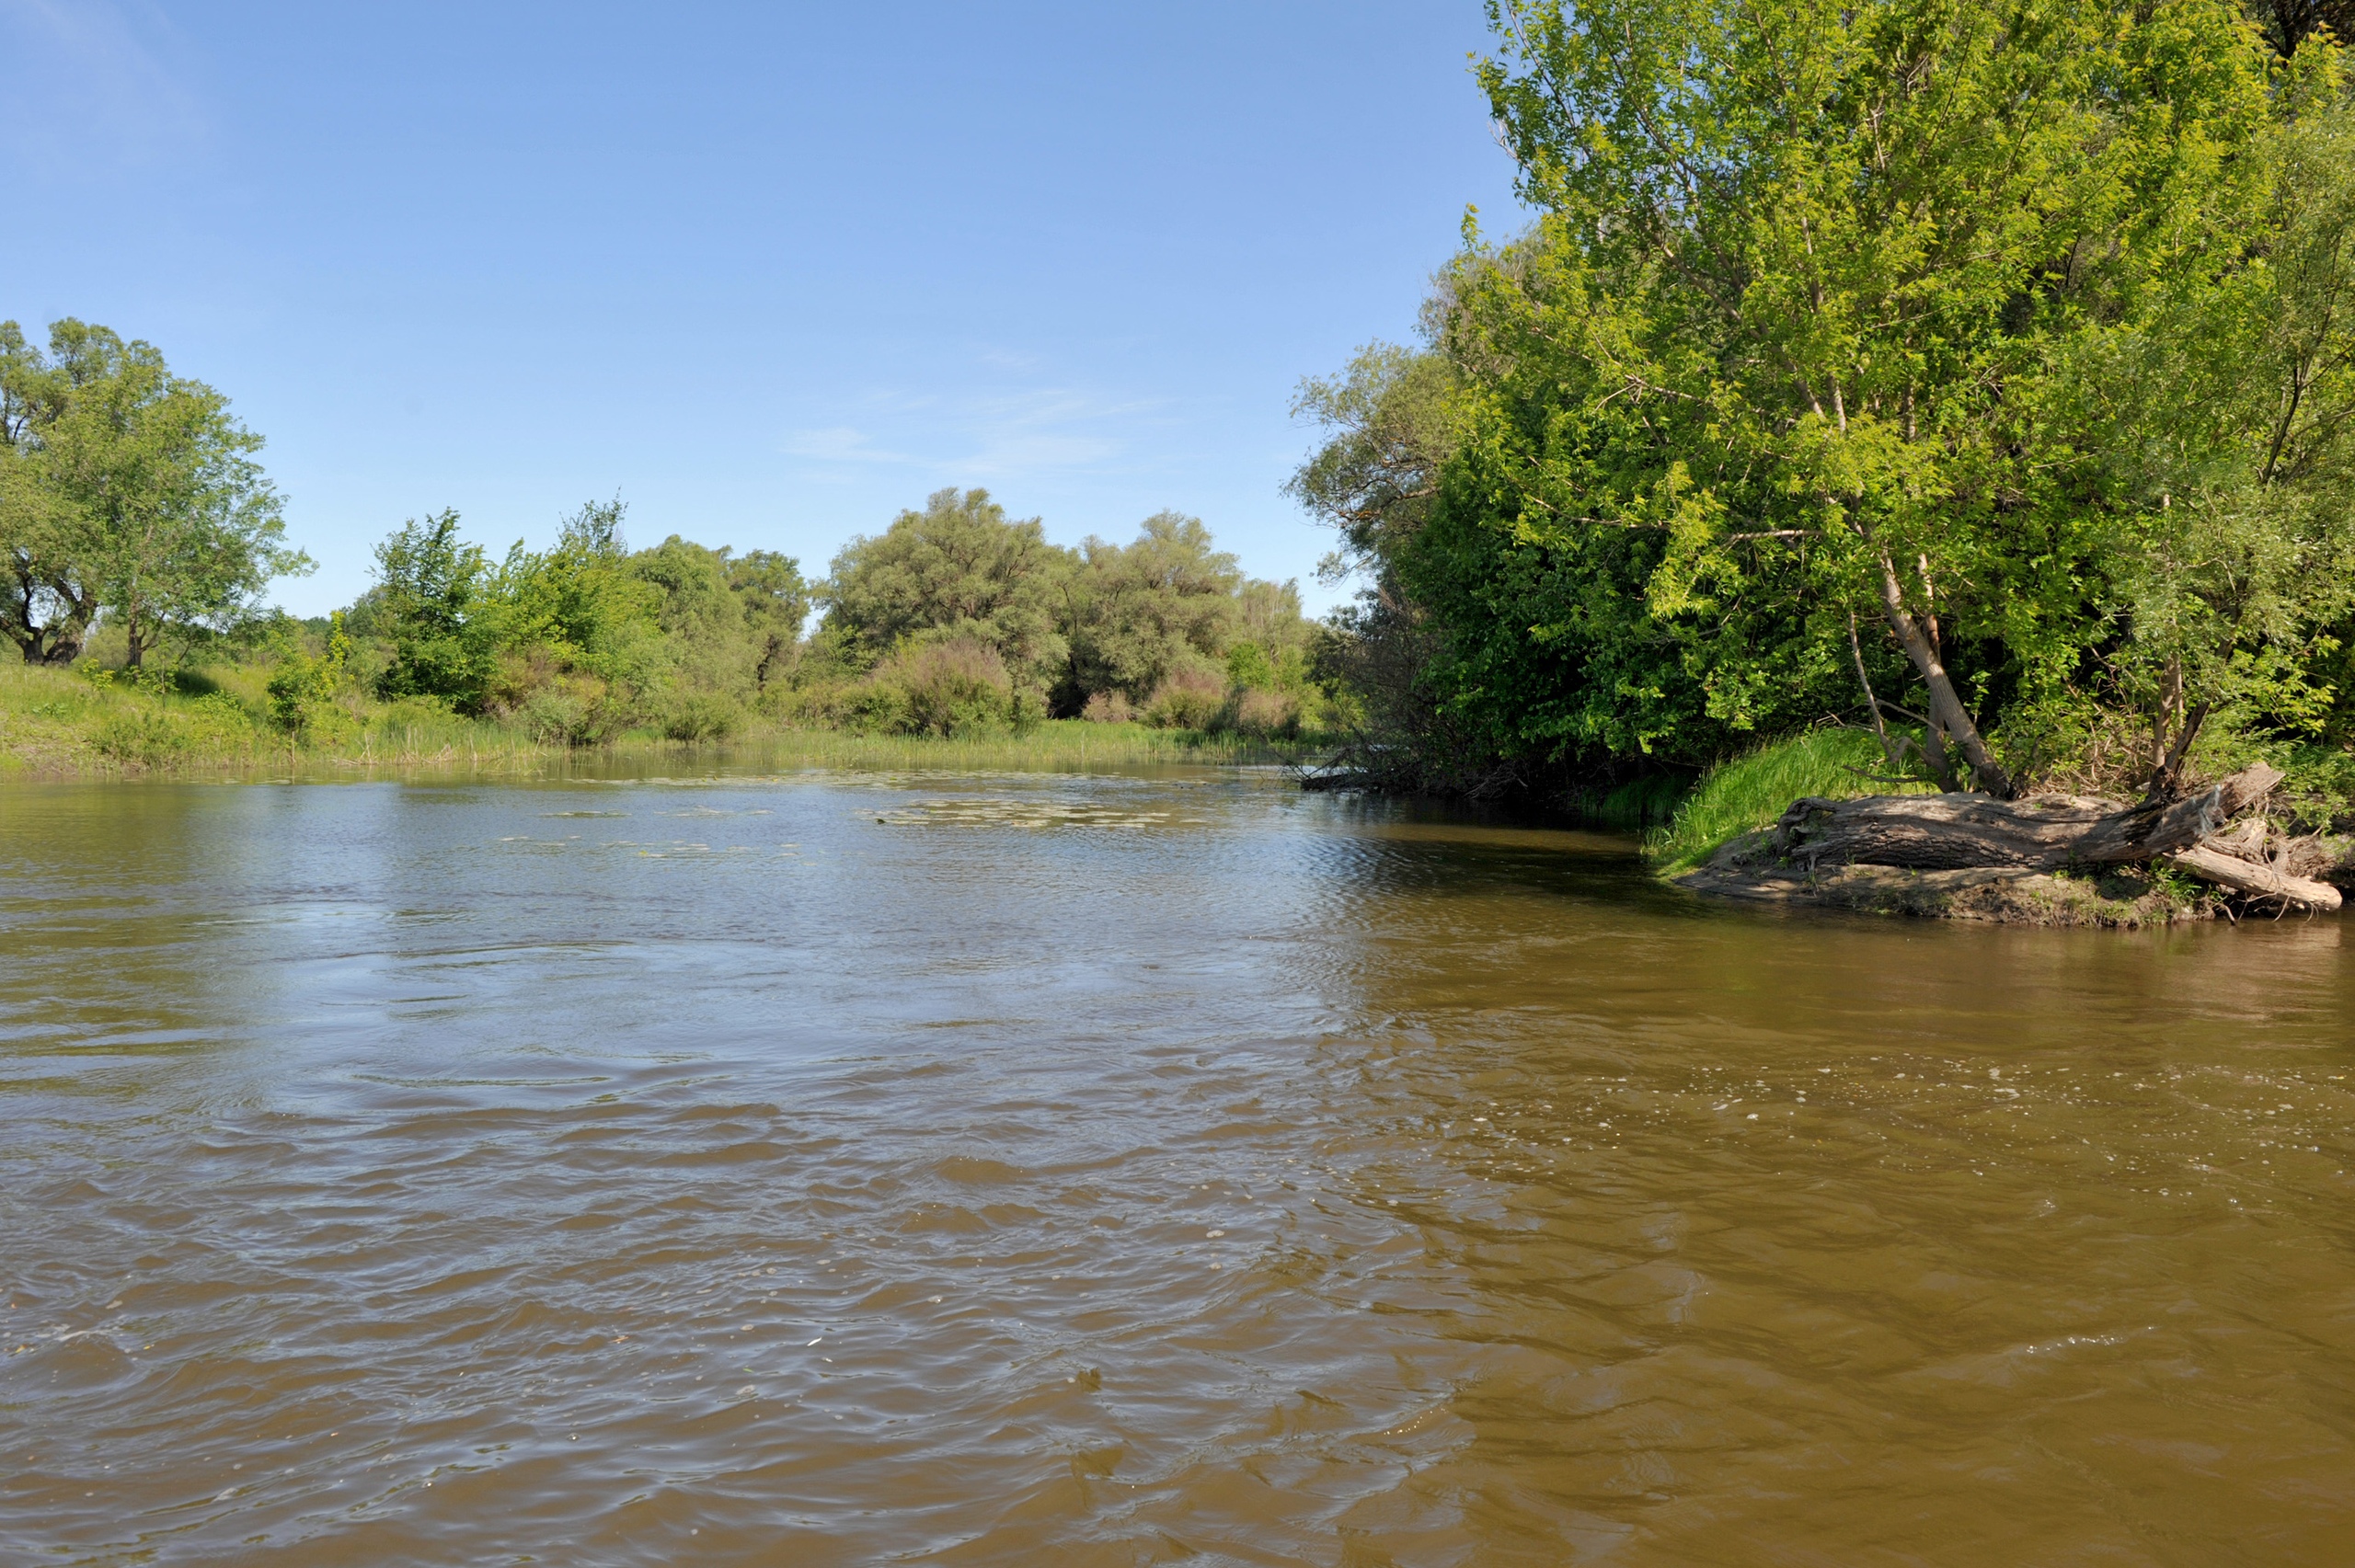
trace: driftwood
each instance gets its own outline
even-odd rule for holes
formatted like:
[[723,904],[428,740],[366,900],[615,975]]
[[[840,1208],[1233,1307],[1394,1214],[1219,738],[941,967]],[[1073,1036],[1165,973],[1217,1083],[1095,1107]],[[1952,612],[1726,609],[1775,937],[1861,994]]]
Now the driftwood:
[[1924,873],[2043,873],[2154,862],[2170,865],[2244,897],[2291,910],[2334,910],[2342,904],[2339,890],[2317,878],[2333,862],[2333,850],[2316,838],[2272,840],[2262,818],[2231,824],[2280,784],[2283,774],[2259,763],[2184,799],[2133,804],[2056,794],[2007,801],[1982,795],[1888,795],[1840,801],[1811,797],[1797,801],[1768,832],[1728,846],[1711,870],[1735,876],[1765,872],[1810,879],[1844,867],[1891,867]]
[[2284,775],[2261,762],[2184,800],[2132,806],[2078,795],[2039,795],[2009,802],[1982,795],[1882,795],[1838,802],[1813,796],[1794,803],[1769,834],[1768,848],[1798,866],[1875,864],[1929,870],[1993,867],[2045,871],[2147,861],[2200,844],[2270,791]]
[[2216,885],[2261,901],[2278,901],[2282,908],[2330,911],[2340,909],[2343,898],[2338,889],[2329,884],[2295,876],[2261,860],[2252,860],[2207,845],[2195,845],[2167,856],[2171,864]]

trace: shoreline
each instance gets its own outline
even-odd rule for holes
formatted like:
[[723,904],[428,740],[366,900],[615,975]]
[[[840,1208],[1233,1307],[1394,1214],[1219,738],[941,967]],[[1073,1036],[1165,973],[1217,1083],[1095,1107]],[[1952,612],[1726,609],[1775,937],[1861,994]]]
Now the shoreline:
[[2294,807],[2278,820],[2269,810],[2284,773],[2257,761],[2200,790],[2133,802],[2055,793],[2005,799],[1976,794],[1801,797],[1771,825],[1726,839],[1696,864],[1661,867],[1662,879],[1703,896],[1768,904],[1806,904],[1867,913],[2043,926],[2141,927],[2252,915],[2337,914],[2355,879],[2355,838],[2299,826]]
[[1942,920],[2050,928],[2136,929],[2232,918],[2226,900],[2206,888],[2189,893],[2157,877],[2114,873],[2097,877],[1992,866],[1934,871],[1877,865],[1845,865],[1809,873],[1703,867],[1666,876],[1663,881],[1707,898],[1783,908],[1802,907],[1885,917]]

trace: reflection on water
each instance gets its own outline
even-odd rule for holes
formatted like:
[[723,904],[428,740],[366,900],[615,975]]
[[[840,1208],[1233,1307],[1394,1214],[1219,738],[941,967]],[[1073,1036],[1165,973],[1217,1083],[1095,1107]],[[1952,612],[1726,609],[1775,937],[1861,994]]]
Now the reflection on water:
[[2336,921],[2119,935],[1786,919],[1703,907],[1650,885],[1612,840],[1439,820],[1290,790],[1280,777],[1174,772],[1155,776],[631,779],[537,785],[10,786],[0,817],[0,1559],[81,1563],[1267,1562],[1377,1563],[2344,1562],[2355,1533],[2354,969]]

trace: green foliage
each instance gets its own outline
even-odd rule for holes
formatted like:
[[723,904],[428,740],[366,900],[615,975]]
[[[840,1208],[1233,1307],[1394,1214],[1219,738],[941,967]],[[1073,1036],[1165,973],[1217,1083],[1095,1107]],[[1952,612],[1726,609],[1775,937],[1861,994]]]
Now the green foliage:
[[882,535],[856,538],[837,555],[819,597],[826,608],[824,631],[853,667],[869,669],[910,637],[923,632],[971,639],[989,647],[1017,680],[1043,684],[1056,677],[1068,656],[1068,643],[1056,624],[1062,581],[1073,570],[1069,554],[1047,543],[1039,520],[1014,521],[983,491],[948,488],[932,494],[923,511],[902,511]]
[[561,671],[588,673],[604,681],[649,674],[661,631],[655,616],[663,601],[658,589],[632,568],[622,531],[625,505],[617,502],[586,504],[561,523],[557,545],[546,553],[529,552],[517,541],[493,576],[495,645],[502,650],[540,650]]
[[1237,641],[1226,650],[1225,673],[1230,685],[1238,689],[1272,688],[1278,684],[1276,670],[1264,649],[1256,641]]
[[668,704],[661,718],[661,732],[668,738],[695,744],[722,740],[743,727],[744,710],[725,697],[707,692],[687,692],[675,696]]
[[1382,746],[1419,757],[1425,780],[1607,779],[1626,768],[1703,765],[1835,712],[1904,716],[1918,738],[1905,763],[1943,784],[2005,792],[2054,770],[2084,776],[2095,738],[2139,730],[2135,747],[2108,746],[2105,784],[2165,787],[2210,723],[2234,733],[2309,733],[2329,723],[2355,569],[2347,441],[2355,427],[2355,127],[2338,48],[2317,34],[2282,68],[2223,0],[1981,5],[1957,0],[1495,0],[1499,52],[1479,73],[1539,224],[1502,248],[1473,241],[1440,280],[1421,350],[1376,348],[1302,398],[1334,431],[1292,487],[1341,532],[1338,562],[1372,578],[1327,665],[1352,683]]
[[[984,492],[944,490],[931,497],[924,512],[903,512],[883,536],[855,541],[839,555],[820,597],[829,610],[808,660],[798,713],[830,715],[870,729],[932,724],[908,713],[906,683],[882,668],[903,648],[968,641],[989,650],[1005,669],[1007,724],[1034,722],[1028,715],[1155,711],[1158,722],[1204,729],[1224,698],[1218,674],[1237,640],[1256,642],[1270,684],[1306,687],[1306,629],[1293,586],[1248,579],[1200,520],[1167,511],[1147,519],[1126,546],[1090,537],[1074,553],[1048,544],[1037,521],[1010,521]],[[856,695],[826,693],[871,675],[879,689]]]
[[147,769],[165,769],[181,765],[197,757],[248,751],[258,735],[243,705],[224,693],[205,695],[178,709],[144,705],[109,712],[98,724],[92,738],[94,750],[115,762]]
[[353,613],[389,651],[373,690],[385,701],[431,698],[459,713],[513,718],[528,734],[549,744],[603,741],[643,723],[682,741],[718,739],[741,727],[749,705],[790,673],[810,598],[794,560],[765,551],[740,557],[672,536],[657,546],[632,555],[622,533],[626,509],[617,501],[586,505],[563,522],[554,549],[534,554],[517,543],[497,567],[457,536],[457,514],[446,511],[404,524],[377,547],[377,582]]
[[802,629],[811,606],[811,589],[802,578],[797,561],[775,552],[753,550],[738,556],[724,547],[716,553],[724,564],[729,586],[737,598],[745,636],[749,640],[752,679],[756,692],[765,693],[788,677],[798,651]]
[[904,730],[945,737],[988,733],[1011,727],[1014,682],[995,649],[974,636],[959,635],[909,645],[879,672],[879,682],[896,689],[902,695]]
[[479,546],[459,542],[457,513],[447,509],[404,524],[375,547],[376,584],[369,604],[373,630],[391,644],[392,658],[374,683],[378,695],[389,701],[414,696],[442,697],[470,710],[480,706],[493,664],[495,618],[485,614],[489,568]]
[[349,723],[335,702],[342,687],[353,645],[343,627],[343,613],[338,611],[332,618],[330,632],[320,653],[310,654],[293,633],[286,635],[278,657],[277,667],[267,684],[271,717],[280,728],[295,738],[312,737],[321,730],[340,731]]
[[[1215,669],[1243,624],[1246,586],[1284,592],[1272,584],[1247,585],[1234,555],[1216,550],[1209,530],[1195,518],[1167,511],[1145,520],[1135,541],[1122,547],[1091,536],[1081,547],[1081,564],[1068,579],[1063,611],[1070,660],[1059,681],[1064,707],[1075,708],[1095,692],[1118,691],[1139,702],[1179,674]],[[1297,635],[1297,595],[1292,601],[1291,628],[1277,624],[1274,634]]]
[[274,577],[309,570],[308,557],[285,546],[280,499],[254,457],[263,441],[231,417],[226,397],[201,383],[173,375],[154,346],[68,317],[52,325],[48,354],[28,344],[16,322],[0,322],[0,624],[28,662],[71,663],[102,610],[117,618],[133,667],[167,635],[225,631],[254,614],[260,592]]
[[1220,677],[1197,668],[1187,667],[1171,673],[1154,691],[1141,710],[1143,720],[1153,727],[1206,732],[1214,729],[1226,706],[1227,690]]

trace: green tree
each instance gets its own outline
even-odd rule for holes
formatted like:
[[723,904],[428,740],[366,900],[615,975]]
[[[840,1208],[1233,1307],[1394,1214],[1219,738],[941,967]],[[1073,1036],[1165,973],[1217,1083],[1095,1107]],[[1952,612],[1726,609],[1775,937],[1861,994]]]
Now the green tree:
[[544,553],[529,552],[517,541],[494,575],[499,645],[508,648],[545,647],[564,663],[612,677],[635,673],[649,655],[649,646],[659,635],[660,590],[629,567],[629,553],[623,531],[625,502],[588,502],[561,522],[557,545]]
[[442,696],[467,712],[478,707],[493,664],[492,626],[481,614],[489,568],[480,547],[457,539],[458,513],[446,509],[406,523],[374,548],[377,583],[371,607],[371,629],[392,644],[392,658],[376,681],[379,696]]
[[308,557],[285,546],[280,498],[254,458],[263,441],[228,414],[228,399],[202,383],[174,376],[155,347],[70,318],[52,324],[47,358],[27,348],[13,323],[0,328],[0,352],[9,393],[10,459],[0,490],[0,513],[16,581],[8,628],[27,658],[53,659],[80,640],[93,608],[101,606],[121,621],[132,666],[174,629],[225,629],[251,612],[270,579],[310,568]]
[[2136,718],[2154,790],[2172,790],[2205,726],[2221,716],[2229,731],[2303,732],[2320,727],[2330,703],[2331,656],[2344,641],[2355,599],[2355,112],[2350,112],[2346,57],[2328,38],[2310,35],[2276,84],[2276,127],[2257,150],[2267,197],[2236,265],[2187,280],[2142,314],[2088,337],[2073,378],[2085,444],[2109,457],[2104,584],[2117,635],[2100,646],[2100,695]]
[[38,443],[40,428],[56,418],[63,384],[39,350],[29,346],[17,322],[0,322],[0,550],[6,574],[0,624],[28,663],[64,664],[79,657],[89,627],[100,610],[99,585],[85,574],[86,558],[75,546],[80,542],[79,516],[48,481]]
[[1197,519],[1166,510],[1145,520],[1136,539],[1124,547],[1091,536],[1081,545],[1081,568],[1063,578],[1062,623],[1069,660],[1059,694],[1063,706],[1074,710],[1096,692],[1117,691],[1140,703],[1174,674],[1217,669],[1241,623],[1240,593],[1246,582],[1234,554],[1217,550],[1209,530]]
[[353,645],[345,629],[343,612],[337,612],[331,616],[321,654],[313,656],[301,646],[299,627],[282,624],[278,633],[279,647],[277,665],[266,687],[273,720],[293,738],[312,735],[340,714],[334,702],[342,685]]
[[827,607],[823,630],[848,658],[865,668],[912,637],[972,638],[994,651],[1019,684],[1050,684],[1066,665],[1067,645],[1056,624],[1063,579],[1074,569],[1072,554],[1046,542],[1039,520],[1012,521],[983,489],[936,491],[923,511],[902,511],[882,535],[855,538],[836,557],[818,598]]
[[737,597],[752,648],[755,690],[765,692],[791,668],[800,645],[802,629],[811,608],[811,593],[796,559],[772,551],[752,550],[736,556],[724,549],[718,553],[723,557],[729,586]]
[[1448,627],[1449,681],[1467,703],[1509,715],[1548,687],[1579,694],[1546,716],[1561,741],[1643,749],[1698,722],[1722,735],[1787,721],[1850,657],[1849,626],[1878,622],[1924,694],[1925,765],[1945,783],[2010,794],[2013,777],[1984,734],[1983,713],[2061,703],[2116,624],[2105,597],[2141,515],[2120,494],[2126,454],[2098,445],[2073,374],[2097,343],[2211,306],[2262,226],[2269,108],[2266,58],[2253,33],[2222,0],[1983,6],[1966,0],[1497,0],[1490,9],[1503,46],[1480,74],[1542,224],[1526,245],[1467,256],[1453,277],[1446,352],[1471,383],[1457,400],[1459,444],[1403,569]]

